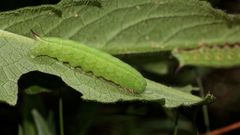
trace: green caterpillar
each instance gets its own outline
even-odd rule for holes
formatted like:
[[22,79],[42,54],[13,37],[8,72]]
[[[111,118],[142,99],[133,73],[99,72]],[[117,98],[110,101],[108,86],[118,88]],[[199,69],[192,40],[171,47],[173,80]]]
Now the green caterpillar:
[[114,57],[111,55],[101,51],[94,48],[91,48],[75,41],[62,39],[54,37],[44,37],[42,38],[36,37],[36,45],[32,51],[32,55],[37,56],[48,56],[56,59],[60,61],[69,63],[70,66],[74,67],[78,67],[82,68],[85,72],[91,72],[98,77],[102,77],[107,80],[111,81],[132,93],[141,93],[145,90],[147,83],[144,77],[136,70],[129,65],[123,62],[119,59]]
[[240,64],[240,48],[239,44],[235,44],[235,45],[213,46],[202,46],[197,48],[189,49],[177,49],[172,52],[172,53],[180,62],[180,66],[188,65],[203,66],[213,67],[220,68],[226,68],[230,67],[239,66]]

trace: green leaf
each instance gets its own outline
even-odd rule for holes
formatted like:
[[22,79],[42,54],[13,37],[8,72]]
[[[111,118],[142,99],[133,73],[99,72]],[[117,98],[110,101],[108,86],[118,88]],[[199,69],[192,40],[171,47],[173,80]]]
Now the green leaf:
[[34,119],[37,129],[38,135],[53,135],[53,133],[51,133],[51,129],[49,129],[49,125],[48,125],[46,120],[41,116],[37,110],[33,110],[32,113]]
[[23,129],[21,125],[18,125],[18,135],[24,135]]
[[130,94],[120,88],[111,82],[98,78],[93,75],[88,73],[84,73],[81,69],[74,69],[56,60],[46,56],[32,58],[29,52],[34,45],[34,40],[18,35],[4,31],[0,31],[0,74],[1,72],[0,81],[0,100],[8,103],[15,106],[17,99],[17,82],[21,75],[27,73],[31,71],[38,71],[55,75],[60,77],[63,81],[76,90],[83,94],[82,98],[88,100],[94,100],[99,102],[110,103],[118,101],[130,101],[134,100],[153,101],[157,101],[162,104],[166,107],[176,107],[181,105],[185,105],[187,106],[195,104],[203,103],[207,103],[211,102],[213,98],[210,96],[205,99],[202,99],[196,96],[190,95],[177,90],[149,80],[147,80],[147,87],[144,93],[138,95]]
[[[193,88],[193,86],[191,85],[185,85],[187,86],[179,87],[175,87],[175,89],[177,89],[183,92],[190,93],[193,91],[196,91],[198,90],[198,88]],[[197,89],[197,90],[196,90],[196,89]]]
[[236,66],[240,65],[240,57],[239,52],[240,54],[240,48],[238,44],[234,45],[226,45],[223,47],[217,47],[219,46],[213,47],[202,47],[194,49],[186,50],[175,50],[172,52],[175,57],[180,61],[180,67],[187,65],[203,66],[214,67],[223,68],[227,68]]
[[[57,6],[48,6],[30,7],[8,12],[4,12],[0,14],[1,21],[0,24],[0,29],[24,35],[31,36],[30,28],[42,36],[54,36],[64,38],[73,39],[94,47],[99,48],[112,54],[142,53],[151,52],[156,52],[170,50],[177,48],[194,48],[200,45],[204,45],[206,44],[211,46],[229,44],[234,44],[239,42],[240,28],[239,17],[237,16],[229,15],[219,10],[212,8],[208,2],[196,0],[129,0],[125,1],[113,0],[105,0],[93,2],[86,5],[82,3],[68,1],[64,1]],[[60,9],[61,15],[57,14],[55,9]]]
[[18,131],[24,134],[22,135],[38,135],[37,132],[35,125],[33,121],[26,118],[24,118],[22,122],[22,126],[20,125],[19,127],[23,128],[21,129],[19,128],[20,131]]
[[164,62],[160,61],[162,62],[158,62],[144,63],[142,67],[142,68],[147,71],[153,73],[160,75],[163,75],[168,73],[169,71],[168,67],[168,63],[166,62]]
[[36,85],[35,85],[33,86],[32,86],[24,90],[26,91],[23,91],[27,94],[33,95],[46,92],[50,92],[50,90],[46,88],[41,87]]

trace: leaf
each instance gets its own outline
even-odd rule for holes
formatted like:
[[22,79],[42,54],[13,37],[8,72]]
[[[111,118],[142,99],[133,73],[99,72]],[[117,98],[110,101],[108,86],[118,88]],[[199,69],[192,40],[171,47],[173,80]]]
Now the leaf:
[[166,62],[152,62],[150,63],[144,63],[142,67],[143,69],[149,72],[154,73],[159,75],[163,75],[168,73],[169,71],[168,67],[168,63]]
[[21,125],[18,125],[18,135],[24,135],[23,129]]
[[[125,1],[113,0],[104,0],[97,2],[90,2],[87,6],[83,3],[73,2],[63,0],[59,5],[53,6],[46,6],[30,7],[8,12],[2,12],[0,15],[1,20],[0,25],[0,29],[24,35],[31,36],[30,28],[42,36],[53,36],[75,40],[79,41],[88,45],[96,47],[113,54],[144,53],[172,50],[176,48],[194,48],[200,45],[204,45],[206,44],[211,46],[229,44],[235,44],[239,42],[240,28],[239,17],[226,14],[222,11],[212,8],[206,1],[192,0],[129,0]],[[60,9],[61,15],[57,14],[55,9]]]
[[46,120],[41,116],[37,110],[33,110],[32,113],[36,126],[37,127],[38,135],[53,135],[53,133],[51,133],[51,129],[49,129],[49,125],[48,125]]
[[187,85],[185,86],[179,87],[175,87],[175,89],[177,89],[183,92],[190,93],[194,90],[197,91],[195,87],[194,89],[192,85]]
[[130,101],[135,100],[152,101],[156,101],[162,104],[166,107],[176,107],[181,105],[185,105],[187,106],[195,104],[203,103],[207,103],[211,102],[213,98],[210,96],[204,99],[188,94],[182,92],[155,82],[147,80],[147,87],[144,93],[138,95],[130,94],[120,88],[114,84],[110,82],[100,78],[98,78],[93,75],[84,72],[80,69],[74,69],[69,67],[69,66],[49,57],[45,56],[33,58],[31,57],[29,52],[34,45],[34,40],[18,35],[4,31],[0,31],[0,74],[1,72],[0,81],[0,88],[1,92],[0,96],[0,100],[8,103],[15,106],[17,99],[17,82],[21,75],[27,73],[31,71],[38,71],[51,74],[58,76],[67,84],[76,90],[83,94],[82,98],[88,100],[92,100],[100,102],[109,103],[120,101]]
[[50,90],[49,89],[40,87],[40,86],[35,85],[33,86],[32,86],[24,90],[25,93],[31,95],[33,95],[46,92],[50,92]]
[[19,128],[21,127],[23,129],[19,129],[21,131],[18,131],[24,134],[22,135],[38,135],[36,129],[35,125],[33,121],[26,119],[28,118],[23,118],[25,119],[22,121],[22,125],[23,126],[19,125]]
[[224,68],[228,68],[240,65],[240,57],[239,52],[240,54],[240,48],[238,44],[236,45],[226,45],[223,47],[201,47],[196,49],[184,50],[176,50],[172,52],[175,57],[180,61],[180,67],[187,65],[204,66],[213,67]]

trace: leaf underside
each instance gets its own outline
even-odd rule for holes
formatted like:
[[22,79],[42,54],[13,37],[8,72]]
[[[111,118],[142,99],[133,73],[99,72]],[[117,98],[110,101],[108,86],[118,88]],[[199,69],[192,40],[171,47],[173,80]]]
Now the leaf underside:
[[27,73],[31,71],[39,71],[45,73],[53,74],[59,76],[67,84],[78,91],[83,94],[82,98],[88,100],[92,100],[100,102],[109,103],[120,101],[130,101],[134,100],[149,101],[155,101],[167,107],[176,107],[182,105],[190,106],[191,105],[212,101],[212,97],[208,97],[204,99],[185,93],[149,80],[147,80],[147,88],[143,94],[136,95],[128,93],[120,88],[116,85],[103,79],[95,77],[94,75],[90,75],[83,72],[79,69],[74,69],[69,67],[69,66],[49,57],[45,56],[33,58],[31,57],[30,53],[29,53],[34,44],[34,40],[32,39],[21,36],[4,31],[0,31],[0,36],[5,38],[0,39],[1,46],[0,53],[1,71],[0,69],[1,74],[0,78],[1,86],[0,84],[1,93],[0,97],[1,101],[7,102],[12,105],[16,104],[17,98],[17,82],[21,75]]
[[213,47],[202,47],[194,49],[186,50],[175,50],[172,52],[175,57],[180,61],[180,67],[187,65],[205,66],[212,67],[216,67],[227,68],[236,66],[240,65],[240,57],[239,52],[240,54],[240,48],[238,44],[236,45],[227,45],[220,47],[219,46]]
[[[170,50],[177,48],[193,48],[206,44],[211,46],[229,44],[234,44],[239,43],[240,26],[239,24],[239,16],[228,15],[221,11],[214,9],[206,2],[195,0],[186,0],[182,1],[176,0],[130,0],[126,1],[112,0],[105,0],[98,3],[102,6],[74,4],[72,6],[61,4],[54,6],[42,6],[31,8],[30,7],[0,14],[1,20],[0,25],[0,29],[31,37],[33,36],[30,31],[31,29],[36,32],[41,36],[52,36],[75,40],[105,51],[112,54],[144,53],[155,52]],[[61,16],[55,12],[57,9],[61,11]]]
[[[33,60],[29,55],[29,50],[34,43],[34,40],[22,36],[32,37],[30,29],[42,36],[52,36],[79,41],[92,47],[100,49],[114,55],[151,53],[155,52],[170,51],[176,49],[197,48],[202,45],[215,46],[222,46],[226,44],[234,45],[239,43],[240,28],[238,16],[229,15],[219,10],[214,9],[206,2],[195,0],[186,0],[182,1],[176,0],[130,0],[126,1],[112,0],[105,0],[100,2],[87,5],[66,1],[54,6],[47,5],[36,7],[29,7],[13,11],[0,13],[0,29],[5,30],[0,32],[0,88],[2,92],[0,94],[0,100],[13,105],[17,102],[17,81],[20,76],[31,71],[39,71],[60,76],[67,84],[83,94],[83,98],[87,100],[95,100],[101,102],[115,102],[120,100],[125,101],[129,100],[162,101],[166,107],[175,107],[181,105],[190,105],[201,102],[203,99],[187,94],[177,94],[176,97],[166,92],[164,96],[163,90],[175,92],[175,89],[171,88],[149,81],[146,92],[141,95],[130,95],[127,93],[123,93],[113,84],[98,78],[84,74],[80,69],[72,69],[58,61],[45,57],[40,57]],[[211,62],[205,62],[205,66],[211,66]],[[239,63],[232,63],[233,67],[239,65]],[[19,35],[8,33],[6,31],[10,31]],[[187,55],[186,57],[191,59],[191,56]],[[181,56],[176,56],[179,60]],[[199,57],[201,61],[203,57]],[[190,65],[198,65],[194,63]]]

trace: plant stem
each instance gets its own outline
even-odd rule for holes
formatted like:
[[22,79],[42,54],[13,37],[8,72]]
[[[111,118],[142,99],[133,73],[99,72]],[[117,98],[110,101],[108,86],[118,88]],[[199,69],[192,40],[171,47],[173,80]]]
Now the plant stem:
[[[208,109],[206,105],[203,105],[202,110],[203,111],[204,123],[205,124],[207,133],[210,135],[210,125],[209,120]],[[204,93],[204,90],[201,79],[199,78],[197,78],[197,82],[200,89],[200,95],[203,99],[205,95]]]
[[[236,129],[240,128],[240,122],[235,122],[237,123],[234,123],[225,127],[221,128],[211,131],[211,135],[220,135],[228,132]],[[204,135],[208,135],[206,134],[208,133],[204,134]]]
[[178,128],[179,116],[179,112],[177,111],[176,117],[174,125],[174,131],[173,135],[177,135],[178,133]]
[[63,115],[63,106],[62,99],[60,96],[59,101],[59,121],[60,131],[60,135],[64,135],[64,128]]

